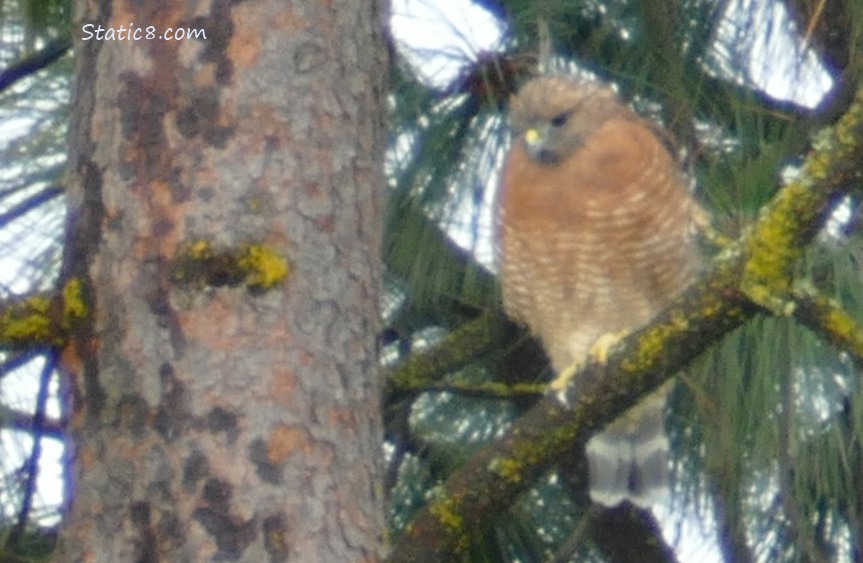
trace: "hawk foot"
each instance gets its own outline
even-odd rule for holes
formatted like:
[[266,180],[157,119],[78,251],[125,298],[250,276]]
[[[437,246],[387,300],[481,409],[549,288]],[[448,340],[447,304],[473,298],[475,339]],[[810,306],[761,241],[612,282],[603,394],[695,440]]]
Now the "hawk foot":
[[588,355],[588,361],[580,360],[576,361],[563,371],[549,384],[549,389],[564,403],[568,403],[565,399],[565,392],[574,376],[590,361],[600,365],[605,365],[607,362],[612,349],[630,333],[630,329],[625,329],[614,333],[606,333],[600,336],[592,346]]

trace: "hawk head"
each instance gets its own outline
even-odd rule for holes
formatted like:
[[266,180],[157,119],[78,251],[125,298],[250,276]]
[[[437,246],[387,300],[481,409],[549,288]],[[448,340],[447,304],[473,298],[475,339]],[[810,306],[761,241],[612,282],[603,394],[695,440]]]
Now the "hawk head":
[[625,110],[613,92],[596,84],[581,82],[562,76],[550,76],[534,79],[524,86],[512,100],[510,112],[512,128],[517,142],[523,143],[528,155],[537,162],[552,166],[560,162],[579,148],[587,137],[599,127],[608,118]]

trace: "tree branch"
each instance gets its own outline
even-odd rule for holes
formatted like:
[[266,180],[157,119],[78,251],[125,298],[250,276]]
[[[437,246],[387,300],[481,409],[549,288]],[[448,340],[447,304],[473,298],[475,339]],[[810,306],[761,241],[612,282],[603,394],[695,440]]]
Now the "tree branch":
[[808,327],[821,336],[838,349],[847,353],[859,368],[863,370],[863,328],[854,318],[841,308],[837,302],[822,295],[811,289],[795,288],[792,293],[795,305],[794,316],[802,324]]
[[[529,387],[519,388],[471,384],[440,383],[441,376],[456,370],[474,360],[479,356],[497,348],[510,337],[513,330],[512,325],[498,314],[485,313],[450,332],[443,340],[428,350],[412,355],[406,360],[395,367],[386,375],[387,394],[396,397],[404,394],[421,392],[429,390],[460,390],[465,393],[501,396],[512,396],[512,394],[536,394],[537,390]],[[441,385],[450,389],[440,389]]]
[[34,73],[51,64],[63,56],[72,47],[72,41],[67,38],[53,40],[44,48],[26,57],[10,66],[0,74],[0,93],[19,80]]
[[40,346],[60,347],[66,343],[71,329],[89,314],[80,281],[74,278],[66,283],[60,291],[52,292],[40,292],[29,295],[19,296],[0,302],[0,348],[7,350],[25,350]]
[[40,435],[44,437],[62,440],[66,438],[63,427],[63,423],[59,420],[45,417],[41,422],[41,425],[37,424],[32,413],[28,413],[13,409],[9,409],[0,407],[0,428],[4,428],[26,432],[33,432],[33,429],[38,427]]
[[63,194],[64,192],[63,188],[58,186],[49,186],[32,195],[6,211],[0,214],[0,228],[4,227],[11,222],[32,210]]
[[392,392],[406,392],[420,387],[434,384],[440,379],[441,375],[458,369],[484,350],[489,350],[496,343],[494,315],[484,314],[452,331],[439,343],[427,351],[412,355],[389,372],[386,378],[387,384]]

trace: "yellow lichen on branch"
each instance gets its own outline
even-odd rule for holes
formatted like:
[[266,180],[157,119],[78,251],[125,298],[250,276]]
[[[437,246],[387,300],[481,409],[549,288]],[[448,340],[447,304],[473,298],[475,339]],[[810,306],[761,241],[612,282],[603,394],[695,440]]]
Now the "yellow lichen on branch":
[[78,322],[87,316],[88,308],[83,297],[82,284],[79,279],[73,278],[60,290],[59,294],[43,293],[12,299],[0,306],[0,343],[3,347],[16,349],[33,347],[42,345],[55,346],[63,345],[67,341],[69,332]]
[[240,267],[247,272],[246,283],[251,289],[266,290],[272,288],[287,277],[289,271],[287,261],[270,248],[260,245],[251,245],[246,247],[239,261]]
[[79,278],[73,278],[64,286],[62,291],[63,305],[63,327],[69,329],[73,327],[76,322],[86,317],[88,309],[83,294],[83,285]]
[[247,245],[233,249],[215,249],[208,241],[196,240],[189,244],[174,261],[171,274],[172,280],[176,283],[182,285],[219,287],[244,284],[252,291],[257,292],[268,291],[288,277],[289,269],[287,261],[272,248],[259,244]]
[[825,213],[829,211],[832,200],[826,195],[837,190],[857,175],[863,140],[863,88],[847,112],[834,127],[824,129],[817,134],[813,142],[813,150],[806,158],[798,177],[782,188],[772,202],[763,209],[759,220],[742,242],[747,256],[740,289],[755,303],[778,315],[788,316],[794,313],[794,302],[789,295],[792,287],[792,268],[802,255],[805,244],[812,238],[812,226],[820,228]]
[[457,553],[463,552],[470,546],[470,539],[464,529],[464,519],[461,514],[461,508],[457,498],[451,496],[447,496],[437,500],[432,501],[429,508],[432,515],[445,527],[453,534],[459,538],[454,547]]
[[804,288],[796,287],[794,293],[796,306],[795,311],[795,318],[819,334],[828,342],[849,355],[858,366],[863,366],[863,326],[850,314],[841,308],[840,304],[835,300],[818,293],[814,288]]
[[0,313],[0,338],[5,345],[13,347],[25,346],[30,347],[41,344],[60,344],[50,313],[52,303],[48,297],[40,295],[26,298],[9,303]]

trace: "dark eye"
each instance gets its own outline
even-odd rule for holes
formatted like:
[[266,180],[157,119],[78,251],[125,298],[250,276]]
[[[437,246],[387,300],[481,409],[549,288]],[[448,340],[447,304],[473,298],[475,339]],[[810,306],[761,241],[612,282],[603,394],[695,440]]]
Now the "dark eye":
[[570,110],[559,114],[553,117],[550,121],[551,125],[555,127],[560,127],[566,124],[571,114]]

